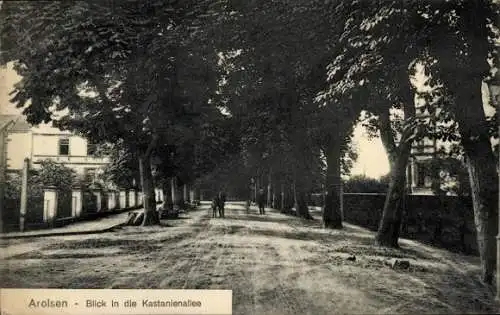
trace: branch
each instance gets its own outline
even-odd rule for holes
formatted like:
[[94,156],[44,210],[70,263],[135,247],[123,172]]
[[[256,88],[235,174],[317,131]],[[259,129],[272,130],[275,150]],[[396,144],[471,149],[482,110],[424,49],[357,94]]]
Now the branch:
[[411,117],[405,121],[405,125],[404,125],[401,139],[400,144],[400,146],[404,144],[409,144],[417,138],[419,138],[422,134],[421,128],[418,128],[418,121],[414,118],[416,117]]
[[[88,80],[96,87],[98,94],[102,101],[105,106],[102,106],[103,113],[107,116],[109,116],[113,118],[115,118],[115,113],[114,115],[113,108],[117,106],[116,105],[107,95],[106,88],[103,83],[103,79],[102,79],[97,76],[93,76]],[[121,129],[120,132],[122,137],[129,134],[129,130],[124,130],[122,124],[119,123],[114,125],[120,125]]]
[[405,123],[403,127],[402,135],[400,143],[400,147],[404,145],[405,146],[411,146],[412,142],[417,138],[421,136],[422,132],[421,128],[418,128],[419,123],[416,117],[416,112],[413,89],[414,89],[409,83],[409,81],[404,81],[401,85],[405,85],[406,89],[401,92],[401,96],[403,101],[403,108],[405,120]]
[[390,122],[390,117],[389,108],[380,114],[379,119],[379,127],[381,138],[383,145],[387,152],[392,163],[396,159],[398,146],[397,148],[394,138],[394,136]]

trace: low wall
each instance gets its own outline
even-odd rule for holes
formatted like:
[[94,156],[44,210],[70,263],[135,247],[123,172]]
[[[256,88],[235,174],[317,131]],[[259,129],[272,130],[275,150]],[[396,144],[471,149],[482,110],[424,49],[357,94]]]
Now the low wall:
[[[107,202],[107,194],[102,195],[101,203],[103,211],[97,211],[97,198],[90,192],[86,191],[83,195],[83,204],[81,216],[76,217],[72,215],[72,198],[71,191],[68,192],[63,192],[58,194],[58,208],[56,212],[56,219],[53,226],[58,227],[77,221],[86,220],[91,220],[113,214],[119,212],[143,207],[138,205],[133,207],[119,208],[108,210],[104,203]],[[0,213],[0,232],[4,233],[18,231],[20,227],[20,198],[6,198],[4,201],[4,208],[2,213]],[[50,226],[47,222],[44,222],[44,196],[29,196],[27,201],[25,228],[27,230],[46,228]]]
[[[406,210],[403,216],[401,236],[448,249],[448,250],[470,254],[477,255],[477,246],[474,223],[472,203],[471,199],[451,196],[408,195],[406,199]],[[385,199],[385,194],[344,193],[344,221],[376,231],[380,222],[383,207]]]
[[[2,223],[1,230],[4,232],[19,231],[20,207],[20,199],[16,199],[6,198],[4,201],[4,209],[1,215],[2,219]],[[43,222],[43,197],[30,197],[27,201],[26,226],[36,225],[39,222]]]

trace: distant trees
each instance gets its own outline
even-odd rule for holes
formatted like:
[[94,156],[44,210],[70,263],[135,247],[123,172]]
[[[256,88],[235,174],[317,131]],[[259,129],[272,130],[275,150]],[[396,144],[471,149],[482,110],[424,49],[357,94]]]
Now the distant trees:
[[355,175],[357,176],[352,176],[347,180],[345,181],[344,188],[344,192],[349,193],[383,193],[387,192],[388,187],[389,183],[389,177],[386,176],[379,179],[370,178],[362,175]]

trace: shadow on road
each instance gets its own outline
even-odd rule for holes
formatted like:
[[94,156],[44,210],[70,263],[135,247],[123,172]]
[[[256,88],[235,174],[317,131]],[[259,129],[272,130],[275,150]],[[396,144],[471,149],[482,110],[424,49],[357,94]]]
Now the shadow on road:
[[282,223],[286,224],[290,222],[290,218],[286,217],[274,217],[263,215],[262,216],[258,215],[253,215],[251,214],[243,217],[239,216],[231,216],[231,214],[227,214],[229,215],[226,215],[226,219],[229,219],[239,221],[250,221],[267,222]]

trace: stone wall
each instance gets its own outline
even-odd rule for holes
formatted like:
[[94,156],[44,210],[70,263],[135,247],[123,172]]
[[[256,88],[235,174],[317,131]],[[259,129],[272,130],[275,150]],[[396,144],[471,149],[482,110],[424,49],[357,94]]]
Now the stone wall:
[[[474,224],[472,202],[470,198],[464,198],[453,196],[409,195],[406,200],[406,210],[403,216],[402,232],[401,237],[413,239],[454,251],[477,255],[477,247]],[[385,199],[385,194],[344,193],[344,221],[376,231],[379,224]]]

